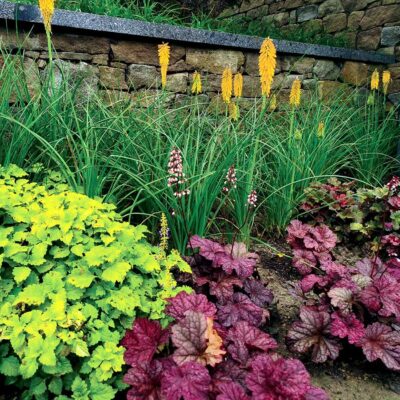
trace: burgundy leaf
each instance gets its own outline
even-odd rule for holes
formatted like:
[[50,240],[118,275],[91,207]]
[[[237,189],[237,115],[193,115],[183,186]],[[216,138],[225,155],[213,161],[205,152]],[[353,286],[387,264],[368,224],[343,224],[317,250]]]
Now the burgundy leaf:
[[321,225],[311,229],[311,233],[312,235],[318,243],[319,244],[317,250],[319,252],[331,251],[336,245],[337,241],[337,236],[333,233],[331,229],[325,225]]
[[222,349],[222,340],[213,328],[212,319],[208,318],[203,314],[191,311],[188,311],[185,318],[172,327],[172,341],[177,349],[173,355],[173,359],[177,364],[181,365],[191,361],[199,363],[203,365],[211,365],[213,366],[222,361],[222,356],[226,353]]
[[240,364],[231,359],[229,359],[217,365],[216,370],[214,374],[214,381],[218,387],[222,382],[231,382],[231,381],[239,383],[243,386],[245,386],[245,382],[247,371],[244,367],[243,369]]
[[167,330],[163,330],[159,322],[157,321],[153,321],[143,318],[137,318],[134,323],[132,330],[127,330],[125,336],[122,340],[121,343],[126,349],[124,356],[125,361],[127,364],[132,366],[143,363],[147,363],[151,361],[158,347],[162,344],[166,343],[169,335]]
[[179,321],[183,319],[188,311],[193,311],[205,314],[205,316],[213,318],[217,311],[215,305],[208,301],[207,296],[200,294],[194,294],[196,293],[189,294],[185,292],[180,292],[178,295],[171,299],[168,299],[168,303],[165,309],[165,313]]
[[299,360],[278,358],[267,355],[260,355],[251,364],[252,369],[246,379],[247,386],[252,392],[252,400],[297,400],[301,399],[311,389],[310,376],[304,366]]
[[[161,376],[163,371],[166,366],[161,361],[155,360],[150,363],[140,363],[129,369],[124,377],[124,382],[130,385],[131,387],[127,394],[127,400],[161,400]],[[169,366],[173,365],[173,361]]]
[[332,314],[331,331],[332,335],[343,339],[343,338],[347,337],[350,344],[354,344],[359,342],[365,335],[365,331],[364,326],[361,321],[359,321],[353,313],[347,314],[343,314],[336,312]]
[[317,363],[325,362],[328,358],[335,359],[338,357],[340,348],[339,343],[330,334],[331,327],[330,320],[330,316],[328,312],[312,310],[306,307],[302,307],[300,314],[301,321],[294,322],[288,333],[288,338],[292,345],[294,350],[300,353],[306,353],[310,348],[312,351],[312,360]]
[[239,293],[235,293],[233,296],[231,301],[229,301],[225,304],[218,307],[218,317],[221,324],[226,327],[229,327],[234,325],[240,321],[246,321],[255,326],[258,326],[262,323],[264,314],[262,309],[253,303],[245,294]]
[[236,243],[233,245],[228,245],[224,247],[227,257],[220,261],[220,264],[226,273],[231,274],[234,270],[240,278],[245,279],[249,277],[253,274],[255,265],[256,265],[258,259],[258,255],[254,253],[248,253],[245,243]]
[[328,295],[331,300],[331,304],[335,307],[339,308],[342,311],[347,311],[347,312],[351,311],[353,302],[353,292],[349,289],[341,287],[337,287],[332,289],[328,292]]
[[263,332],[259,329],[251,325],[246,321],[239,321],[234,327],[229,330],[226,340],[231,343],[228,346],[229,352],[233,359],[245,366],[251,357],[258,352],[262,351],[266,352],[278,347],[276,341],[267,334]]
[[397,318],[400,318],[400,283],[395,278],[388,274],[386,274],[377,279],[374,279],[373,283],[362,291],[360,297],[361,302],[372,312],[378,312],[380,316],[389,317],[393,315]]
[[247,279],[244,284],[244,291],[248,294],[250,298],[257,306],[261,307],[265,307],[273,302],[273,295],[271,291],[261,282],[257,280],[253,279]]
[[365,336],[360,342],[359,344],[362,348],[367,360],[371,362],[380,358],[388,368],[393,370],[400,371],[400,332],[394,331],[388,326],[377,322],[366,328]]
[[309,225],[305,224],[298,220],[292,220],[289,225],[287,229],[288,235],[288,242],[290,243],[296,239],[304,239],[305,237],[309,232],[311,227]]
[[302,279],[300,283],[300,287],[303,292],[303,293],[307,293],[311,291],[316,285],[318,288],[322,288],[326,286],[329,282],[329,281],[326,277],[320,276],[313,274],[311,274],[306,276]]
[[310,274],[312,270],[312,268],[316,266],[317,264],[317,260],[313,252],[309,250],[295,249],[293,253],[294,255],[293,259],[292,260],[293,266],[297,269],[300,274],[305,275]]
[[357,262],[356,264],[356,268],[360,274],[365,275],[363,276],[371,277],[373,278],[382,276],[385,270],[385,268],[380,258],[375,258],[377,259],[372,260],[368,258],[364,258],[363,260]]
[[242,287],[243,283],[238,277],[231,275],[227,275],[223,272],[221,272],[217,275],[216,280],[209,281],[210,290],[210,294],[217,297],[218,301],[222,302],[232,297],[234,292],[234,286]]
[[219,257],[219,253],[225,253],[223,246],[216,242],[208,239],[204,239],[196,235],[190,238],[190,247],[195,248],[199,248],[200,255],[209,260],[214,262],[217,257]]
[[218,385],[218,389],[220,392],[217,397],[216,400],[250,400],[242,386],[234,382],[223,382]]
[[209,388],[211,383],[211,379],[208,370],[203,366],[195,362],[190,362],[180,366],[174,366],[164,371],[161,383],[161,391],[166,400],[209,400]]

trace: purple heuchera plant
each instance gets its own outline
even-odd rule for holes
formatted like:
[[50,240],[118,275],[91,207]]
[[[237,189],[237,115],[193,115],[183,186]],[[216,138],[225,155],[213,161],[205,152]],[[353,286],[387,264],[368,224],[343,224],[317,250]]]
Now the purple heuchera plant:
[[337,358],[342,346],[341,341],[346,340],[350,344],[361,348],[369,361],[381,360],[389,369],[400,370],[400,332],[394,328],[400,321],[400,263],[389,260],[384,263],[377,257],[373,260],[365,259],[358,262],[355,268],[346,267],[335,261],[332,251],[336,244],[336,235],[325,225],[311,226],[296,220],[291,222],[288,231],[288,243],[292,246],[294,254],[293,265],[303,277],[298,288],[305,303],[300,312],[300,320],[295,322],[288,333],[288,342],[297,353],[311,352],[312,360],[318,363]]
[[169,300],[165,311],[174,320],[167,329],[162,329],[160,323],[138,318],[121,343],[126,347],[125,360],[130,367],[124,380],[131,387],[128,393],[128,400],[148,399],[153,400],[199,400],[203,399],[218,400],[328,400],[326,392],[312,386],[310,376],[301,362],[293,359],[285,359],[275,353],[278,343],[264,330],[269,315],[266,308],[273,300],[272,292],[253,277],[257,256],[247,252],[243,244],[224,246],[210,240],[192,237],[191,246],[200,250],[196,256],[191,281],[194,292],[190,294],[183,292]]

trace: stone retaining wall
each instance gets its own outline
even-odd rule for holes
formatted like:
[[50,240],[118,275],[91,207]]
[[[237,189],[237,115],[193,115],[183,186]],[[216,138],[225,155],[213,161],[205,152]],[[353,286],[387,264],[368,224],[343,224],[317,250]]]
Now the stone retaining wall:
[[351,47],[360,49],[381,51],[387,54],[396,54],[400,59],[400,0],[240,0],[237,5],[224,11],[221,16],[244,15],[267,24],[273,23],[283,31],[292,32],[301,29],[316,33],[325,32],[337,36],[344,37]]
[[[86,92],[95,91],[107,96],[137,100],[145,106],[149,104],[149,99],[160,87],[160,70],[158,62],[157,45],[162,42],[163,38],[146,39],[108,33],[81,31],[63,29],[60,21],[53,25],[53,43],[56,53],[56,78],[58,82],[68,74],[74,81],[82,80]],[[167,90],[170,100],[179,100],[191,95],[191,85],[192,75],[195,70],[201,72],[204,90],[203,99],[215,101],[219,96],[221,77],[224,68],[228,66],[235,72],[241,71],[244,76],[243,104],[251,103],[254,98],[260,96],[260,87],[258,73],[258,52],[254,45],[246,48],[228,48],[214,45],[186,43],[181,39],[176,41],[169,40],[171,47],[171,57],[167,83]],[[377,62],[385,59],[366,53],[348,53],[351,60],[342,59],[346,53],[338,51],[337,56],[328,48],[320,48],[324,55],[303,56],[299,54],[289,54],[278,51],[278,63],[273,89],[277,91],[279,101],[287,101],[292,81],[297,78],[301,79],[306,95],[317,87],[321,97],[327,98],[338,90],[348,90],[348,87],[367,87],[372,71],[376,68],[383,70],[389,66]],[[48,62],[47,42],[41,23],[20,23],[18,36],[11,20],[2,19],[0,11],[0,43],[9,50],[24,48],[24,68],[32,93],[37,89],[37,77],[47,68]],[[394,78],[389,90],[392,99],[397,102],[400,98],[400,63],[390,67]],[[87,18],[84,14],[64,12],[64,17]],[[281,43],[277,47],[287,49],[296,48],[295,44]],[[243,38],[236,35],[224,36],[229,39],[239,41]],[[312,54],[318,54],[318,46],[312,49]],[[121,20],[109,18],[113,23]],[[167,35],[165,25],[162,31]],[[357,56],[364,60],[357,62]],[[331,59],[325,56],[332,53]],[[186,31],[181,31],[183,37]]]

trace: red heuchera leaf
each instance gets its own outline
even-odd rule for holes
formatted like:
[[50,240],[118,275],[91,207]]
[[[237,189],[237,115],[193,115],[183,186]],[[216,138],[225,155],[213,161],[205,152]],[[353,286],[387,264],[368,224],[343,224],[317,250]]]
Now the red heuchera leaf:
[[161,376],[165,368],[169,368],[175,364],[169,360],[155,360],[150,363],[141,363],[134,366],[134,368],[129,369],[124,378],[124,383],[131,385],[131,389],[127,392],[127,400],[161,400]]
[[331,300],[331,304],[335,307],[339,308],[342,311],[347,311],[347,312],[351,311],[353,303],[353,292],[349,289],[341,287],[335,287],[328,292],[328,295]]
[[185,292],[180,292],[178,295],[171,299],[168,299],[168,303],[165,309],[166,314],[174,318],[178,321],[184,319],[187,312],[192,311],[203,313],[205,316],[213,318],[217,311],[215,305],[208,301],[207,297],[205,295],[192,293],[193,294],[189,294]]
[[316,285],[318,288],[322,288],[326,286],[329,282],[328,278],[326,277],[320,276],[313,274],[311,274],[306,276],[301,280],[300,285],[301,290],[305,293],[306,293],[310,292]]
[[252,369],[246,379],[247,386],[252,392],[252,400],[301,400],[311,388],[310,377],[304,366],[299,360],[278,358],[274,358],[268,355],[262,355],[255,358],[251,365]]
[[207,369],[203,366],[195,362],[191,362],[178,366],[174,366],[164,371],[161,383],[161,391],[166,400],[209,400],[209,388],[211,383],[211,379]]
[[196,235],[190,238],[190,243],[189,247],[195,248],[199,248],[200,255],[209,260],[213,262],[221,255],[218,253],[225,253],[223,246],[216,242],[208,239],[204,239]]
[[172,327],[172,341],[176,348],[177,348],[173,355],[174,361],[180,365],[193,361],[201,364],[214,366],[218,363],[222,361],[222,356],[226,353],[222,348],[222,340],[214,329],[212,319],[207,319],[205,315],[198,312],[188,311],[185,318]]
[[231,359],[229,359],[217,365],[216,370],[214,374],[214,381],[218,387],[222,382],[229,382],[233,381],[245,386],[245,381],[247,374],[247,369],[241,367],[240,364]]
[[218,307],[218,318],[221,324],[226,327],[229,327],[234,325],[240,321],[246,321],[255,326],[259,326],[263,320],[263,310],[252,302],[245,294],[239,293],[235,293],[233,296],[231,301],[229,301],[225,304]]
[[374,280],[372,284],[363,290],[360,294],[360,300],[370,311],[377,312],[380,316],[389,317],[393,315],[397,318],[400,318],[400,283],[393,277],[388,274],[386,274]]
[[298,220],[292,220],[289,225],[287,229],[288,234],[288,238],[287,240],[289,244],[294,245],[295,245],[297,239],[304,239],[309,232],[311,228],[309,225],[305,224]]
[[400,282],[400,260],[397,258],[390,258],[386,263],[387,273],[388,273],[392,276],[399,282]]
[[347,314],[343,314],[336,312],[332,314],[331,331],[332,335],[343,339],[343,338],[347,337],[350,344],[354,344],[359,342],[365,335],[365,331],[364,326],[361,321],[359,321],[353,313]]
[[256,352],[262,351],[266,352],[270,350],[278,348],[276,341],[267,334],[263,332],[259,329],[251,325],[246,321],[239,321],[234,327],[229,330],[226,340],[231,343],[228,346],[229,352],[233,359],[239,362],[243,365],[246,365],[250,358]]
[[250,400],[242,386],[234,382],[223,382],[218,385],[218,389],[220,393],[217,397],[216,400]]
[[363,260],[357,262],[356,264],[356,268],[360,274],[361,274],[365,276],[374,278],[382,276],[382,275],[385,271],[385,267],[382,262],[380,258],[375,258],[377,259],[372,260],[368,258],[364,258]]
[[390,369],[400,371],[400,332],[394,331],[388,326],[377,322],[366,328],[365,336],[360,342],[359,344],[362,348],[367,360],[371,362],[380,359]]
[[302,307],[300,314],[301,321],[294,322],[288,333],[288,338],[292,344],[294,350],[300,353],[305,353],[310,349],[312,349],[312,360],[317,363],[325,362],[328,358],[335,359],[337,358],[339,354],[340,346],[336,339],[333,338],[330,333],[331,328],[330,320],[330,316],[328,312],[320,311],[315,311],[306,307]]
[[240,278],[245,279],[251,276],[254,272],[254,268],[256,264],[258,259],[258,255],[254,253],[248,253],[245,243],[234,243],[234,245],[229,245],[225,246],[226,257],[221,260],[220,263],[223,269],[226,273],[231,274],[234,270]]
[[244,291],[248,294],[250,298],[257,306],[261,307],[265,307],[273,302],[273,295],[271,291],[261,282],[257,280],[253,279],[247,279],[244,284]]
[[308,250],[296,249],[293,251],[294,256],[292,260],[293,266],[297,269],[300,274],[305,275],[309,274],[312,272],[312,268],[316,266],[317,264],[317,259],[312,251]]
[[159,322],[157,321],[153,321],[143,318],[137,318],[134,323],[132,330],[128,330],[120,343],[126,348],[124,355],[124,359],[127,364],[132,366],[143,363],[147,363],[151,361],[157,349],[161,344],[165,344],[167,342],[169,334],[167,330],[163,330]]
[[318,243],[318,247],[315,249],[319,252],[327,252],[332,250],[336,246],[337,240],[337,236],[333,233],[331,229],[325,225],[321,225],[311,229],[311,233],[314,238]]
[[243,286],[242,280],[235,276],[231,275],[227,275],[223,272],[220,272],[216,278],[216,280],[209,281],[210,294],[217,297],[218,301],[222,302],[232,297],[234,292],[234,286],[241,287]]

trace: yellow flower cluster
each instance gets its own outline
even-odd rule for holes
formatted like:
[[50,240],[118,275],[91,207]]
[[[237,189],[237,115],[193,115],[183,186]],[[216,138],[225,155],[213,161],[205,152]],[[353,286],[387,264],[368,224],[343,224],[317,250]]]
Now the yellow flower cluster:
[[163,212],[161,216],[160,229],[160,246],[161,250],[166,251],[168,248],[169,232],[167,219],[165,214]]
[[263,41],[260,51],[259,62],[259,70],[261,86],[262,91],[262,95],[269,97],[271,92],[272,82],[274,77],[276,66],[276,47],[271,39],[268,38]]
[[237,121],[239,118],[240,114],[239,110],[239,106],[236,103],[232,102],[229,104],[229,108],[230,118],[232,121]]
[[39,0],[39,8],[41,12],[45,28],[47,33],[51,33],[51,23],[55,8],[55,1],[53,0]]
[[158,46],[159,63],[161,68],[161,75],[162,87],[164,88],[166,87],[167,79],[167,72],[169,64],[170,58],[170,47],[168,43],[164,43]]
[[294,107],[296,107],[300,106],[301,100],[301,83],[299,79],[297,78],[296,78],[292,85],[290,96],[290,105]]
[[202,85],[201,76],[199,72],[195,71],[193,75],[192,92],[192,94],[198,94],[202,93]]
[[379,73],[377,69],[375,69],[372,75],[371,80],[371,90],[378,90],[379,88],[380,78]]
[[234,77],[234,96],[237,98],[241,98],[243,94],[243,76],[241,73],[237,73]]
[[391,81],[391,75],[390,71],[386,70],[385,70],[382,75],[382,79],[384,94],[386,95],[388,91],[389,86]]
[[223,72],[221,84],[221,88],[222,98],[223,100],[226,104],[230,104],[233,90],[233,76],[232,71],[228,66]]

